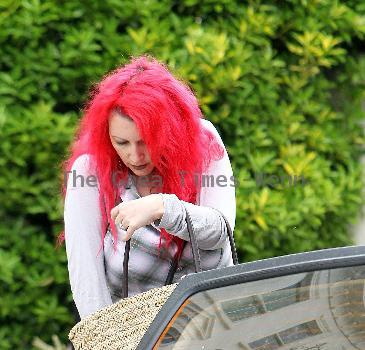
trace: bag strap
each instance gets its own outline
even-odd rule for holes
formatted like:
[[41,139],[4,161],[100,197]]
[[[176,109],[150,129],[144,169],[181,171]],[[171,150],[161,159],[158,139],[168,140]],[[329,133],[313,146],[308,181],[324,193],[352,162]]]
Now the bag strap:
[[226,217],[224,214],[217,209],[214,209],[218,211],[223,218],[226,224],[228,237],[229,239],[232,257],[233,263],[234,265],[238,265],[239,263],[234,239],[232,230],[227,218]]
[[195,272],[197,273],[202,271],[200,255],[199,251],[196,237],[192,223],[192,221],[189,213],[185,206],[183,205],[185,209],[186,217],[187,228],[191,245],[192,254],[194,262]]
[[[179,252],[177,251],[171,263],[171,265],[169,269],[169,271],[164,284],[165,286],[171,284],[172,284],[175,273],[176,272],[179,260]],[[187,243],[187,241],[184,241],[180,256],[181,256],[184,249]]]
[[[194,261],[195,268],[195,272],[200,272],[202,271],[199,251],[197,241],[192,222],[190,215],[186,207],[184,205],[186,216],[187,226],[192,249],[192,253]],[[232,258],[234,265],[238,265],[238,259],[233,236],[232,230],[229,223],[227,219],[219,210],[214,208],[223,218],[225,222],[231,250]]]
[[124,254],[123,263],[122,282],[122,296],[123,298],[127,298],[128,296],[128,266],[129,260],[130,246],[131,240],[129,239],[130,240],[126,241]]

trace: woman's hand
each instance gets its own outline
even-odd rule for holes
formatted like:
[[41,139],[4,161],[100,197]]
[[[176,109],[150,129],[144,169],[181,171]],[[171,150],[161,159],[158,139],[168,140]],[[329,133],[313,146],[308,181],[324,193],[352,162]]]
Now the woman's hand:
[[128,241],[136,230],[142,227],[150,224],[154,221],[161,218],[164,212],[162,196],[159,194],[152,194],[147,196],[126,202],[122,202],[111,210],[111,216],[117,227],[121,224],[126,231],[126,235],[123,239],[123,241]]

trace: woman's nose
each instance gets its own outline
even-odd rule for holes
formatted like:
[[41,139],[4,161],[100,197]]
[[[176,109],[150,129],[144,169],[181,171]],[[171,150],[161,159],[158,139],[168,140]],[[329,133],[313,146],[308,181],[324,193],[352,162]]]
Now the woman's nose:
[[137,165],[142,165],[145,157],[144,155],[144,151],[140,146],[136,145],[132,145],[130,150],[129,157],[130,162],[134,165],[139,166]]

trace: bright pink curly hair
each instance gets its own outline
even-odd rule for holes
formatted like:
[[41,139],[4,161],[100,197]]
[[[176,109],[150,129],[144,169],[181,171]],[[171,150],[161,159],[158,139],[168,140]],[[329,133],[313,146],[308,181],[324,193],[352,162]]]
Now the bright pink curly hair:
[[[115,184],[125,183],[128,176],[128,168],[122,163],[111,143],[108,132],[109,118],[112,111],[116,110],[129,117],[134,121],[149,152],[152,161],[161,176],[163,185],[163,193],[175,194],[181,200],[196,204],[197,196],[201,188],[200,176],[207,168],[212,160],[223,158],[224,150],[211,132],[203,128],[201,122],[202,114],[193,92],[183,81],[176,78],[170,73],[166,65],[148,54],[137,57],[132,56],[129,63],[118,68],[105,76],[97,86],[93,89],[76,133],[75,140],[70,147],[71,156],[60,165],[65,174],[70,171],[76,158],[83,154],[91,155],[93,167],[97,175],[100,190],[99,203],[102,216],[101,230],[103,243],[109,221],[114,238],[117,243],[117,231],[114,223],[110,216],[110,211],[119,201],[120,192]],[[159,248],[161,247],[161,235],[165,238],[168,247],[172,240],[177,243],[179,256],[181,254],[183,241],[162,229],[161,232]],[[65,238],[63,230],[57,238],[57,247],[61,245]],[[65,181],[62,185],[63,201],[66,193]],[[181,178],[181,170],[185,175],[183,185]],[[116,180],[111,178],[117,175]]]

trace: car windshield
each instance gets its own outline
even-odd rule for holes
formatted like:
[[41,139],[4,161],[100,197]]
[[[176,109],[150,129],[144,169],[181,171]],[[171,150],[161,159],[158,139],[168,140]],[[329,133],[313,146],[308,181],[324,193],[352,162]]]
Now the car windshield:
[[198,293],[190,297],[181,307],[164,332],[155,348],[162,349],[191,349],[218,350],[222,349],[259,350],[272,350],[276,349],[291,350],[332,350],[365,349],[365,322],[364,289],[365,267],[359,266],[303,273],[222,287]]

